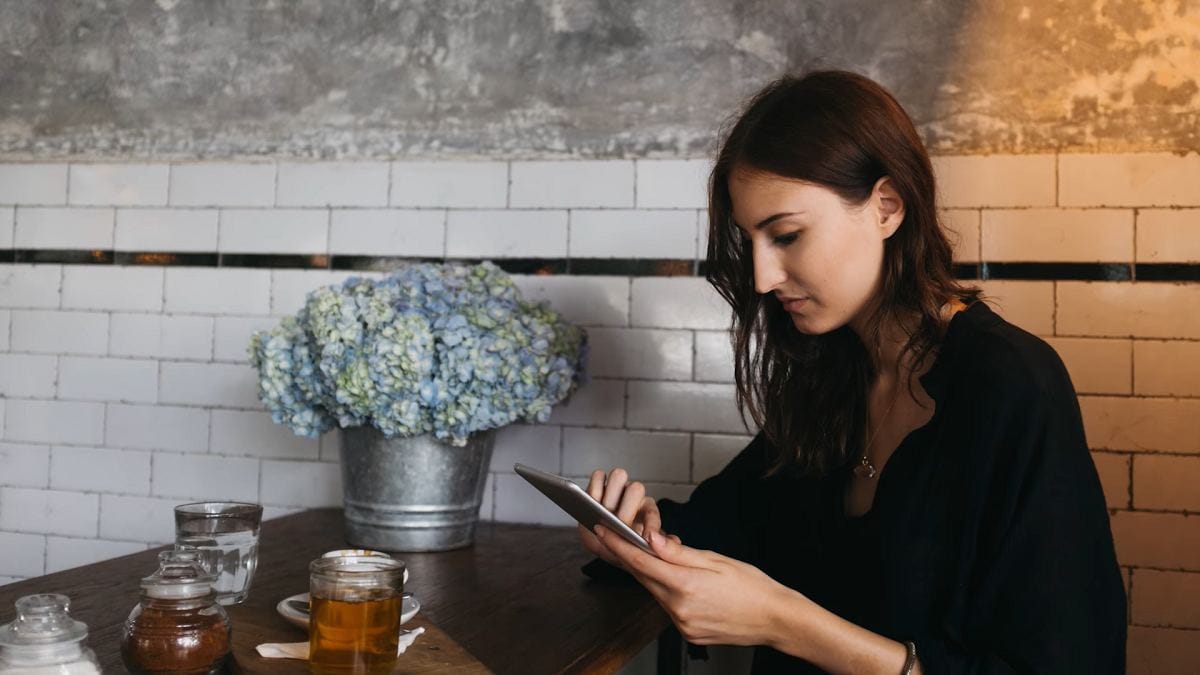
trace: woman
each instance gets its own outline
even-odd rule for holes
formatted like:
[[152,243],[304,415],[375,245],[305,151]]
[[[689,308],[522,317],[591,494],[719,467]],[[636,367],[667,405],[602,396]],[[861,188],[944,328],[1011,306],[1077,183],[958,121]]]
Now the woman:
[[587,491],[648,539],[659,557],[648,555],[603,528],[579,530],[583,546],[599,558],[583,568],[591,575],[631,573],[664,606],[686,640],[694,644],[756,645],[752,672],[917,673],[1124,673],[1125,597],[1099,480],[1087,446],[1075,392],[1060,358],[1044,341],[1004,321],[952,275],[951,249],[938,222],[931,164],[910,119],[895,99],[869,78],[828,70],[776,81],[755,96],[725,138],[711,174],[707,279],[732,307],[737,402],[762,431],[719,474],[699,483],[687,503],[653,499],[620,468],[593,472]]

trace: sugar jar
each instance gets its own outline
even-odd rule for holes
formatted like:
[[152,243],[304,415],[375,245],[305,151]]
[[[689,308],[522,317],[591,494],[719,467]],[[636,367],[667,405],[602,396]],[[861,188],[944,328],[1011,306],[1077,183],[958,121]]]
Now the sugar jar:
[[37,594],[20,597],[16,602],[16,617],[13,622],[0,626],[0,673],[7,675],[99,675],[101,671],[94,654],[84,643],[88,633],[87,625],[74,619],[69,614],[70,599],[64,594]]
[[168,673],[183,675],[206,675],[226,672],[231,665],[231,624],[225,609],[218,604],[212,585],[215,579],[205,571],[195,551],[165,551],[159,554],[159,570],[141,581],[141,601],[133,609],[123,627],[121,642],[121,655],[126,668],[134,675]]

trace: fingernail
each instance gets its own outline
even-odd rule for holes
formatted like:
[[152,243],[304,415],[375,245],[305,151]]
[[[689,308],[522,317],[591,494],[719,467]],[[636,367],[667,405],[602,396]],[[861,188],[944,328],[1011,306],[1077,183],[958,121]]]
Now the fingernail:
[[603,537],[603,528],[599,525],[597,525],[593,527],[595,534],[599,537]]
[[652,530],[649,534],[649,543],[652,545],[656,543],[657,538],[654,532]]

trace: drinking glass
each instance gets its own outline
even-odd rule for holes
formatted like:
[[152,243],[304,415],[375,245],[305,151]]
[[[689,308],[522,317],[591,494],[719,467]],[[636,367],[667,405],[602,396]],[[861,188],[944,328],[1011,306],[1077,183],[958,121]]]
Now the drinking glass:
[[257,563],[258,542],[262,513],[262,505],[240,502],[199,502],[179,505],[174,508],[176,529],[175,550],[196,551],[205,570],[217,580],[213,585],[219,604],[228,605],[243,602],[249,593]]
[[321,675],[337,673],[341,674],[368,675],[392,673],[398,658],[405,564],[397,559],[376,555],[345,555],[319,558],[310,563],[310,640],[309,665],[311,672]]

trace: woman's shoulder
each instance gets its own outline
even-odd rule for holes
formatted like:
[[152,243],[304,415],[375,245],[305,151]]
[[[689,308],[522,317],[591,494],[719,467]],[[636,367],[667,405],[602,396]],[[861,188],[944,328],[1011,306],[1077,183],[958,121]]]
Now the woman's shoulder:
[[984,300],[977,300],[955,317],[942,348],[953,351],[953,366],[949,375],[959,385],[1006,395],[1032,396],[1042,399],[1075,394],[1066,366],[1057,351],[1044,339],[1008,321]]

